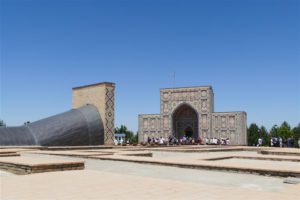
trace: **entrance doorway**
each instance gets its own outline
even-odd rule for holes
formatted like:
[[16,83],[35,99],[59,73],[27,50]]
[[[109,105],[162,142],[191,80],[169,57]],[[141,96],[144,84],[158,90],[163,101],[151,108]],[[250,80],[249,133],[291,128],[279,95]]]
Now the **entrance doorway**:
[[173,124],[172,122],[173,135],[177,138],[181,138],[184,136],[191,137],[197,139],[198,137],[198,117],[197,113],[192,107],[187,104],[182,104],[175,110],[172,116],[172,118]]
[[184,131],[186,137],[193,137],[193,129],[190,127],[186,127]]

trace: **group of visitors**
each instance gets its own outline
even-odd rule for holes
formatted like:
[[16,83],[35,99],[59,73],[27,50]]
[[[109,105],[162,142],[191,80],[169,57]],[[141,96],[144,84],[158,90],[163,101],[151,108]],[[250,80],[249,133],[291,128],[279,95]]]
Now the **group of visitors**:
[[[286,140],[285,138],[279,137],[271,137],[270,140],[270,147],[294,147],[295,143],[294,145],[295,141],[294,138],[291,137]],[[263,146],[263,140],[262,138],[258,138],[257,147]],[[298,144],[299,149],[300,147],[300,137],[297,142]]]
[[213,138],[205,138],[205,142],[206,144],[221,145],[229,145],[230,143],[230,139],[228,138],[220,138],[220,139],[215,137]]
[[172,135],[167,138],[161,137],[156,138],[152,137],[153,138],[148,137],[147,139],[147,143],[149,144],[164,145],[202,145],[206,144],[207,145],[229,145],[230,143],[230,142],[229,138],[215,138],[217,137],[211,138],[202,138],[200,137],[197,139],[190,137],[185,136],[185,135],[179,138],[176,137]]

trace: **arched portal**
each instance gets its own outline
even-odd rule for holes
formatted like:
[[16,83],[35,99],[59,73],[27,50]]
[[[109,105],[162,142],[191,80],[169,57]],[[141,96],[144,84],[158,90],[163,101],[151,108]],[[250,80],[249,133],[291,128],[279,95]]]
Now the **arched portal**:
[[198,138],[198,115],[196,111],[190,106],[186,104],[183,104],[178,107],[174,112],[172,116],[173,125],[173,133],[175,137],[180,138],[184,136],[184,135],[188,137]]

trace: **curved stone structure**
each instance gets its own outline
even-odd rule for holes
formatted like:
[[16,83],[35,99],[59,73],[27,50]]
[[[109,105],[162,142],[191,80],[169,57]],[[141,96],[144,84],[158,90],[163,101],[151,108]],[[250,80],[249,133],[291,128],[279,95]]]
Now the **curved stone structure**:
[[79,108],[75,109],[47,118],[34,122],[24,126],[16,127],[6,127],[0,128],[0,145],[5,146],[25,146],[30,145],[53,146],[64,146],[87,145],[100,145],[104,144],[104,129],[103,122],[99,113],[96,107],[92,105],[86,105]]

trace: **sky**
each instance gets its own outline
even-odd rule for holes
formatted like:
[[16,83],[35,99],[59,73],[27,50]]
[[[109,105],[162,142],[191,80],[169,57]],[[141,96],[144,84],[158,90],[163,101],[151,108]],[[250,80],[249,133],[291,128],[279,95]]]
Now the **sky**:
[[133,131],[137,131],[138,121],[138,114],[159,113],[160,105],[159,88],[212,85],[215,96],[215,111],[247,111],[247,124],[254,123],[265,126],[269,129],[275,124],[280,125],[284,120],[295,127],[300,121],[300,2],[296,0],[180,0],[150,0],[109,0],[104,1],[98,0],[0,0],[0,28],[0,119],[4,120],[8,126],[22,125],[26,121],[33,121],[66,111],[71,109],[72,87],[106,81],[116,83],[115,100],[115,112],[116,126],[123,124]]

